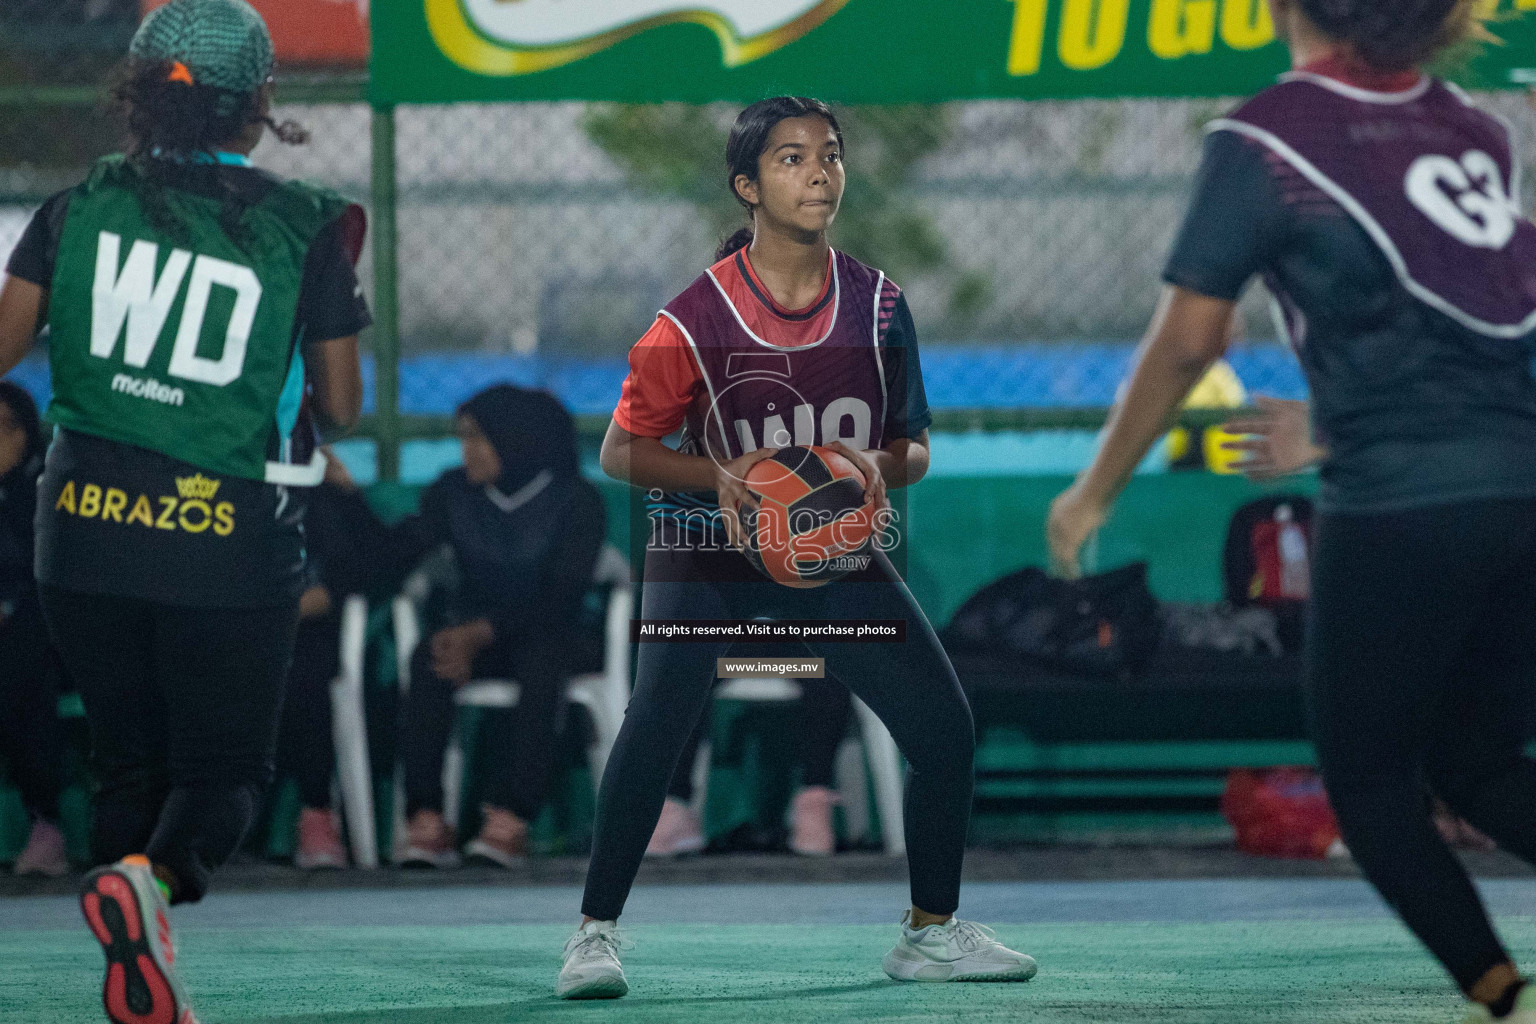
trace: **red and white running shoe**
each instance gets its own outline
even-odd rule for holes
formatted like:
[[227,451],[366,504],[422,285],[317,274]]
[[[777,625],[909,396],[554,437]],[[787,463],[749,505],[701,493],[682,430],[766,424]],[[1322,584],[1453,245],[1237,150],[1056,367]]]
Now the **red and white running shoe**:
[[85,920],[105,952],[107,968],[102,1000],[108,1017],[115,1024],[198,1024],[174,967],[176,953],[165,900],[146,857],[135,855],[88,873],[83,882],[80,903]]

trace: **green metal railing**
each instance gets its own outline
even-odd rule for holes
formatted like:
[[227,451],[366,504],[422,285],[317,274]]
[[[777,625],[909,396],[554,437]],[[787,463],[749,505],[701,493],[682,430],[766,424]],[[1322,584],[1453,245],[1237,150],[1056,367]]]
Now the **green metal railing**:
[[391,107],[375,107],[371,114],[373,246],[375,283],[375,317],[372,338],[375,360],[375,414],[370,425],[376,445],[379,477],[387,481],[398,481],[402,423],[399,410],[399,364],[400,358],[395,110]]

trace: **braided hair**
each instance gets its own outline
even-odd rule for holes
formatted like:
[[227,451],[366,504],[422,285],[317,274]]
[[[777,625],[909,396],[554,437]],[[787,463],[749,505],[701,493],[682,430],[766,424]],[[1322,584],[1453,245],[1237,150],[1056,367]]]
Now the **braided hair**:
[[194,81],[186,66],[174,61],[129,57],[114,74],[110,95],[113,110],[127,126],[127,160],[138,169],[147,187],[141,190],[146,216],[153,226],[178,239],[185,237],[185,226],[164,197],[165,187],[210,186],[222,199],[221,223],[229,237],[243,248],[247,242],[242,220],[246,203],[208,160],[211,154],[238,141],[249,127],[260,123],[284,144],[298,145],[307,141],[310,133],[292,121],[278,122],[264,112],[261,91],[239,93]]
[[1404,71],[1423,65],[1450,47],[1484,37],[1479,0],[1298,0],[1301,11],[1324,34],[1351,47],[1357,56],[1371,67],[1386,71]]

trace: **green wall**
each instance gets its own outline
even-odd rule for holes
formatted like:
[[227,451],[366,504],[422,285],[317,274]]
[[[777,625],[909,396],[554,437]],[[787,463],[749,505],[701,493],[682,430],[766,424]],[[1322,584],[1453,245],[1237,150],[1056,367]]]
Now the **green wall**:
[[[895,496],[899,506],[904,498],[906,572],[912,589],[934,623],[941,627],[965,599],[986,583],[1026,565],[1045,566],[1044,520],[1051,500],[1072,482],[1069,476],[932,477]],[[1109,569],[1138,559],[1149,562],[1151,588],[1161,600],[1211,603],[1221,598],[1220,558],[1228,521],[1235,508],[1263,494],[1285,491],[1313,494],[1316,488],[1316,476],[1295,477],[1278,485],[1260,486],[1242,478],[1199,472],[1139,474],[1128,487],[1099,537],[1098,569]],[[595,480],[608,505],[610,540],[627,553],[647,532],[641,493],[610,480]],[[368,491],[376,508],[392,521],[414,506],[420,487],[380,483]]]
[[[1027,565],[1046,566],[1045,519],[1051,500],[1073,482],[1069,476],[940,478],[920,482],[909,493],[912,538],[907,576],[915,594],[935,624],[945,623],[962,602],[984,584]],[[1175,472],[1135,476],[1099,537],[1097,570],[1109,569],[1138,559],[1149,562],[1151,588],[1161,600],[1211,603],[1221,599],[1221,554],[1230,515],[1241,505],[1263,494],[1284,491],[1311,494],[1316,490],[1316,476],[1299,477],[1267,488],[1241,478],[1200,472]]]

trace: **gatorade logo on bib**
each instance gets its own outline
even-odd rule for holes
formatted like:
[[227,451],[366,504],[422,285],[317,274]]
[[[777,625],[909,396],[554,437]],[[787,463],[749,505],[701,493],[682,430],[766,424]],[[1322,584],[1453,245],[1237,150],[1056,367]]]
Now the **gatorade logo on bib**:
[[[161,266],[159,244],[142,240],[134,241],[125,262],[122,258],[123,237],[103,230],[99,235],[93,292],[90,351],[97,358],[114,359],[121,346],[123,364],[136,370],[147,367],[179,297],[183,300],[167,372],[172,378],[223,387],[240,378],[263,289],[252,268],[174,248]],[[234,299],[217,358],[198,354],[215,288],[228,289]],[[114,390],[175,405],[182,404],[166,397],[173,389],[121,375],[114,383]]]

